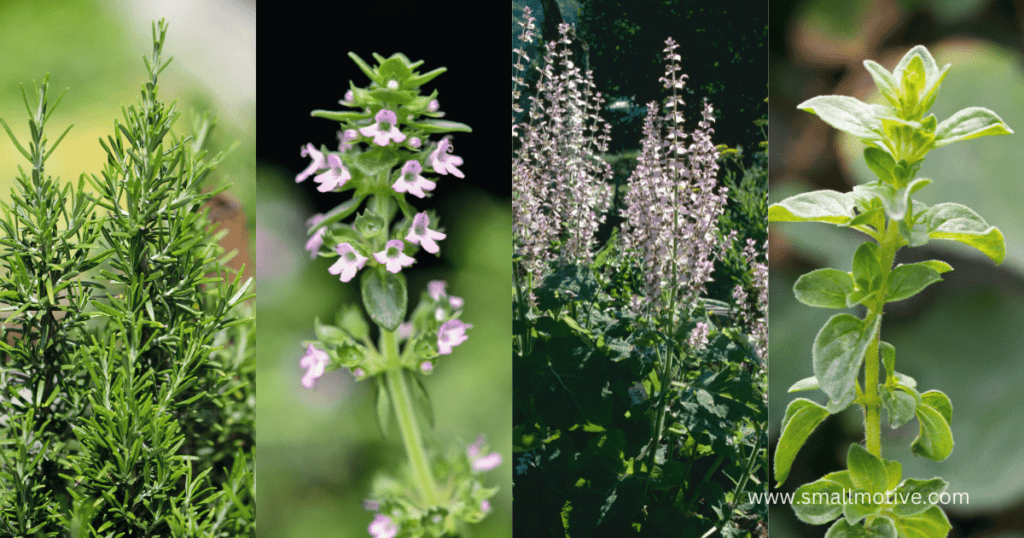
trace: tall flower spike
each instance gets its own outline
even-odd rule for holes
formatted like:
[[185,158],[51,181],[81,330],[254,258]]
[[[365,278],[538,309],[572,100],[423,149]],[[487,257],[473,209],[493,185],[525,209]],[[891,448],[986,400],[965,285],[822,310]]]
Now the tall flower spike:
[[428,229],[429,222],[429,218],[425,212],[421,212],[414,217],[412,226],[405,239],[414,244],[418,244],[429,253],[436,254],[439,250],[436,240],[445,240],[446,234],[433,230]]
[[313,344],[308,344],[306,353],[300,360],[300,366],[308,370],[301,380],[303,386],[308,389],[312,389],[317,379],[322,376],[329,361],[327,353],[316,348]]
[[373,137],[374,143],[380,146],[386,146],[392,141],[400,143],[406,139],[406,135],[402,134],[396,126],[398,121],[395,112],[387,109],[382,109],[375,115],[375,122],[369,126],[358,129],[363,136]]
[[463,165],[463,158],[451,154],[454,150],[449,138],[445,137],[439,142],[438,147],[429,155],[429,163],[437,174],[447,175],[450,173],[460,178],[465,178],[464,174],[455,167]]
[[313,180],[321,185],[316,189],[321,192],[329,192],[341,187],[352,177],[348,170],[344,166],[339,156],[335,154],[330,154],[327,159],[329,168],[327,172],[317,175]]
[[364,265],[368,258],[359,254],[351,244],[346,242],[337,245],[336,251],[339,255],[339,260],[332,265],[329,269],[329,274],[340,275],[341,282],[349,282]]
[[319,170],[327,168],[327,163],[322,152],[318,151],[311,143],[306,143],[308,144],[301,149],[301,157],[312,157],[312,161],[305,170],[296,176],[296,183],[299,183],[305,180]]
[[374,258],[380,263],[384,265],[389,272],[394,273],[400,272],[402,267],[411,266],[416,260],[403,253],[404,243],[401,239],[394,239],[387,242],[384,250],[373,254]]
[[432,191],[436,187],[436,183],[425,178],[420,175],[422,171],[422,166],[417,160],[408,160],[403,167],[399,177],[392,186],[395,191],[401,193],[407,192],[419,198],[425,198],[425,191]]

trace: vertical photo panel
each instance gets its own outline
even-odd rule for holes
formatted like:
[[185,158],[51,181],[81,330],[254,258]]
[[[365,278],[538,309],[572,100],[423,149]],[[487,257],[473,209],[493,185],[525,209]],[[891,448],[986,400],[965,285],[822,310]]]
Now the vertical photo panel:
[[513,255],[513,442],[515,535],[525,537],[648,536],[652,537],[765,536],[767,532],[767,262],[767,3],[564,1],[538,2],[513,1],[512,164]]

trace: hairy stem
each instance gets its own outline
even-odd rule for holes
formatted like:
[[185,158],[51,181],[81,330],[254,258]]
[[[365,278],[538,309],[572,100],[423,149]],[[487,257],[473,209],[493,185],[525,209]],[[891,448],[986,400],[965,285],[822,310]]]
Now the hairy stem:
[[[437,489],[426,454],[418,422],[414,411],[412,397],[404,368],[394,368],[385,373],[389,393],[394,405],[397,420],[407,455],[410,461],[413,477],[424,500],[429,507],[439,504]],[[382,330],[383,336],[385,361],[389,364],[397,363],[399,355],[396,337],[394,333]]]
[[[865,366],[864,409],[865,417],[866,447],[871,454],[881,457],[881,438],[880,411],[881,401],[878,393],[879,369],[879,356],[881,325],[865,355]],[[868,318],[874,315],[882,316],[888,288],[888,278],[893,266],[896,252],[899,247],[900,238],[897,223],[889,221],[887,226],[885,235],[881,245],[882,289],[878,297],[870,304]]]

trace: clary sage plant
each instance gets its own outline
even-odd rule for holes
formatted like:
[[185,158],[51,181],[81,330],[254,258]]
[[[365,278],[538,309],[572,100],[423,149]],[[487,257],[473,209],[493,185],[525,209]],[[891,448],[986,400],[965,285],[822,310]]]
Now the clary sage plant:
[[228,257],[218,243],[223,234],[210,224],[208,202],[217,191],[205,192],[220,156],[210,158],[202,148],[212,123],[200,120],[189,138],[172,131],[181,113],[158,97],[158,76],[170,61],[161,56],[167,28],[163,21],[153,26],[153,54],[145,59],[148,72],[138,104],[123,108],[111,135],[100,141],[108,157],[99,175],[82,175],[76,186],[48,175],[46,163],[68,130],[49,143],[47,126],[59,98],[51,103],[46,78],[31,98],[24,92],[30,133],[27,143],[19,142],[5,120],[0,121],[29,166],[21,169],[10,199],[0,210],[0,431],[0,536],[70,537],[234,537],[255,535],[253,453],[255,401],[254,322],[245,303],[252,285],[224,266]]
[[[798,105],[836,128],[856,136],[867,146],[863,156],[878,180],[845,193],[823,190],[797,195],[769,207],[770,222],[823,222],[854,229],[870,237],[854,253],[851,272],[825,267],[800,276],[793,289],[798,300],[812,307],[843,309],[863,305],[864,317],[843,313],[832,316],[818,333],[812,348],[814,376],[797,382],[789,392],[819,389],[829,398],[826,407],[804,398],[793,400],[786,410],[774,464],[778,484],[785,482],[798,450],[821,421],[855,403],[863,408],[867,445],[853,444],[847,453],[847,468],[797,488],[792,505],[799,519],[810,524],[825,524],[837,519],[826,535],[831,538],[869,537],[945,538],[951,527],[943,510],[934,501],[948,485],[942,478],[902,478],[901,463],[883,458],[880,437],[880,411],[885,409],[889,426],[895,428],[916,417],[921,428],[911,447],[915,455],[943,462],[953,450],[951,401],[942,391],[919,389],[915,380],[897,371],[895,347],[879,338],[885,304],[910,298],[941,278],[952,266],[937,260],[894,265],[895,254],[903,247],[919,247],[933,240],[953,240],[976,248],[998,264],[1006,257],[1002,233],[972,210],[954,202],[929,206],[911,197],[932,181],[916,175],[929,151],[972,138],[1013,133],[994,112],[978,107],[965,108],[940,122],[928,112],[951,65],[939,68],[926,47],[916,46],[907,53],[891,73],[873,60],[864,62],[888,105],[869,105],[849,96],[818,96]],[[857,377],[863,364],[863,387]]]
[[[300,183],[312,176],[322,193],[351,193],[335,209],[310,219],[307,248],[313,256],[337,258],[327,270],[346,283],[358,277],[363,305],[351,304],[339,311],[334,326],[315,320],[316,340],[307,342],[300,364],[306,371],[301,384],[312,389],[324,372],[345,367],[357,381],[373,381],[377,390],[376,408],[381,431],[386,435],[393,410],[410,466],[400,474],[376,478],[367,506],[377,513],[367,529],[376,538],[403,536],[454,536],[467,523],[480,522],[491,509],[489,500],[498,489],[483,487],[479,474],[495,468],[503,461],[499,453],[488,453],[483,436],[469,446],[433,455],[424,444],[420,426],[434,423],[431,404],[420,376],[432,374],[440,358],[465,341],[472,325],[461,321],[463,299],[448,293],[446,282],[432,280],[409,315],[407,285],[403,270],[414,264],[418,251],[437,255],[447,234],[440,232],[436,213],[415,209],[406,196],[425,199],[437,184],[428,175],[464,177],[449,135],[432,142],[429,135],[472,131],[467,125],[442,119],[436,91],[424,96],[420,88],[447,69],[440,68],[421,74],[417,70],[423,62],[413,62],[400,53],[387,58],[375,54],[378,65],[373,68],[354,53],[348,55],[371,81],[368,87],[351,86],[340,103],[353,111],[313,111],[313,116],[341,122],[338,151],[306,144],[301,153],[313,160],[295,179]],[[374,331],[364,318],[363,308],[376,326]]]

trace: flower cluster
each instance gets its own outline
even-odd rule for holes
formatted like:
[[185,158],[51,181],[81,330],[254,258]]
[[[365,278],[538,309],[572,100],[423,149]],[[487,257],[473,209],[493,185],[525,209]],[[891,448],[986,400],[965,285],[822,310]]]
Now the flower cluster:
[[[679,94],[685,83],[686,75],[679,73],[679,55],[673,51],[679,46],[670,37],[666,43],[666,75],[660,79],[671,93],[666,105],[664,118],[659,117],[657,103],[648,103],[648,114],[644,124],[644,138],[637,168],[629,180],[630,189],[625,198],[623,246],[642,254],[646,281],[646,296],[640,306],[647,309],[657,309],[664,303],[663,293],[669,290],[682,290],[681,296],[676,298],[675,305],[688,304],[700,296],[713,270],[714,260],[726,247],[717,238],[718,222],[726,202],[726,189],[716,184],[718,150],[711,141],[713,110],[710,104],[704,102],[702,119],[693,133],[683,132],[683,102]],[[662,136],[662,124],[668,133]]]
[[[607,151],[610,127],[598,114],[604,100],[596,90],[591,72],[584,72],[573,62],[569,26],[564,24],[559,27],[560,39],[545,46],[544,67],[539,69],[536,94],[530,97],[528,122],[516,125],[520,77],[516,76],[513,86],[513,142],[516,146],[512,162],[514,247],[521,258],[521,268],[539,276],[549,262],[590,261],[596,233],[609,206],[611,167],[597,156]],[[533,19],[527,10],[523,36],[524,45],[532,40]],[[517,51],[521,59],[525,58],[525,51]]]
[[[742,251],[742,255],[752,270],[753,287],[757,292],[757,296],[752,301],[743,285],[737,284],[734,289],[732,296],[735,303],[740,309],[740,323],[747,328],[753,342],[755,351],[763,367],[767,364],[768,342],[768,269],[767,260],[761,260],[762,254],[757,251],[754,240],[748,239]],[[763,247],[762,252],[768,252],[767,241]]]
[[[422,95],[418,88],[444,71],[444,67],[424,74],[413,71],[419,64],[398,53],[388,58],[374,55],[380,64],[372,68],[351,52],[350,56],[371,80],[369,88],[351,87],[340,102],[354,111],[314,111],[313,115],[341,122],[337,152],[307,144],[301,153],[313,161],[295,178],[298,183],[313,177],[321,193],[353,192],[333,210],[309,219],[309,237],[306,246],[312,257],[336,257],[327,272],[348,283],[358,276],[363,307],[348,305],[337,314],[334,325],[315,321],[316,340],[304,342],[306,350],[298,363],[306,371],[300,383],[310,390],[327,371],[346,367],[358,381],[372,379],[376,382],[378,421],[384,435],[393,417],[399,426],[411,470],[403,481],[386,476],[379,477],[368,505],[376,514],[367,531],[376,538],[403,536],[451,536],[462,523],[478,523],[491,509],[490,500],[497,488],[483,488],[476,474],[496,468],[503,461],[498,453],[487,454],[482,437],[462,454],[435,463],[427,454],[418,425],[420,415],[432,424],[433,416],[426,390],[416,375],[433,373],[438,358],[465,342],[471,325],[461,320],[463,299],[449,294],[445,281],[430,281],[415,308],[408,314],[408,289],[402,269],[415,264],[418,249],[437,255],[447,235],[440,230],[435,212],[416,210],[407,198],[424,199],[436,186],[436,177],[429,179],[424,174],[465,177],[449,135],[431,143],[429,134],[471,131],[465,124],[444,120],[436,94]],[[375,343],[363,310],[378,327]]]

